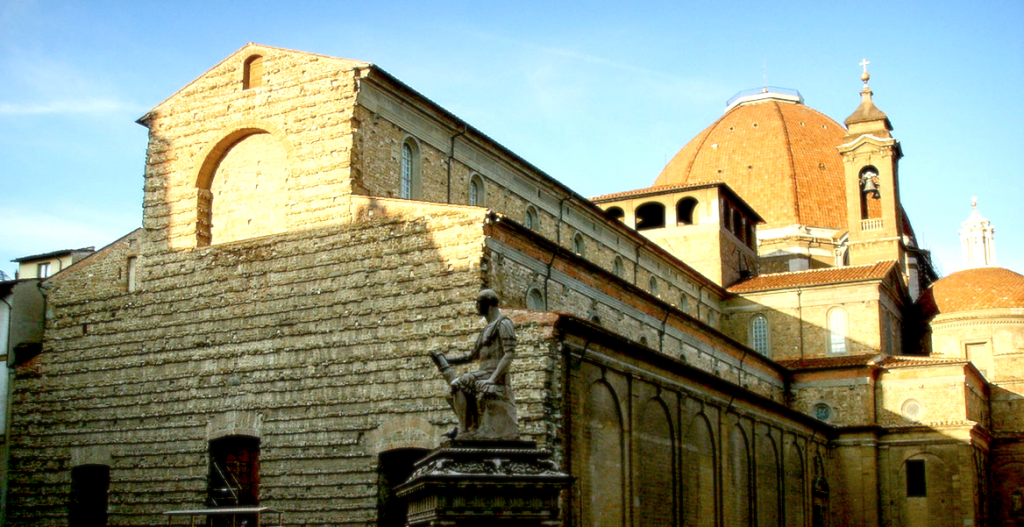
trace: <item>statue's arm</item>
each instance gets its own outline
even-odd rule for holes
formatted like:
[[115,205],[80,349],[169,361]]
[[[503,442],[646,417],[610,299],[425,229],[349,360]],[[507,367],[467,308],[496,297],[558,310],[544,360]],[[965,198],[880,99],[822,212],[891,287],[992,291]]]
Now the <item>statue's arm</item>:
[[[465,364],[474,360],[479,356],[480,346],[480,341],[477,341],[472,350],[468,353],[445,358],[449,365]],[[441,355],[443,358],[445,356],[440,352],[434,352]]]

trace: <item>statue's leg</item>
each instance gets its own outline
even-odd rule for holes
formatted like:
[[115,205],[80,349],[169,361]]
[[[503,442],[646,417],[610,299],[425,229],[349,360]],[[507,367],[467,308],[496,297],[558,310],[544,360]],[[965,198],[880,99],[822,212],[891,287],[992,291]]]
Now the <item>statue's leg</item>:
[[468,405],[466,395],[460,390],[456,390],[447,397],[449,403],[455,413],[459,423],[458,426],[458,434],[461,435],[465,433],[467,429],[467,407]]

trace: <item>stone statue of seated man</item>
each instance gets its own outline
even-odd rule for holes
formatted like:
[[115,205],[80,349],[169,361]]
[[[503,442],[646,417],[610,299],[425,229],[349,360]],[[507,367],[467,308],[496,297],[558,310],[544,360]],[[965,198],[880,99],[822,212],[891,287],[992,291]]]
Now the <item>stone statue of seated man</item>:
[[[477,312],[486,318],[488,323],[479,336],[471,351],[464,355],[448,358],[439,351],[432,352],[431,356],[451,388],[448,399],[459,420],[459,426],[452,439],[465,440],[517,440],[519,435],[515,402],[510,380],[509,369],[516,352],[516,337],[513,323],[499,311],[497,294],[489,288],[479,293],[477,299]],[[481,369],[457,377],[452,366],[478,360]]]

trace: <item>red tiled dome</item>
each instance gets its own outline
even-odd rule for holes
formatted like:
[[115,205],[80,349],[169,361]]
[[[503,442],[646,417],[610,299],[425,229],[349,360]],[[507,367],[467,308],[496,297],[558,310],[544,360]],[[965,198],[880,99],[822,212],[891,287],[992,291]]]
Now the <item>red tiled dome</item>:
[[765,229],[796,224],[814,227],[845,229],[847,224],[843,160],[837,149],[846,135],[846,129],[831,118],[802,104],[772,97],[767,93],[764,98],[735,106],[681,149],[667,165],[654,183],[654,187],[723,180],[766,219]]
[[984,267],[959,271],[937,281],[923,293],[918,303],[927,318],[940,313],[951,313],[984,309],[1024,307],[1024,276],[1004,268],[994,267]]

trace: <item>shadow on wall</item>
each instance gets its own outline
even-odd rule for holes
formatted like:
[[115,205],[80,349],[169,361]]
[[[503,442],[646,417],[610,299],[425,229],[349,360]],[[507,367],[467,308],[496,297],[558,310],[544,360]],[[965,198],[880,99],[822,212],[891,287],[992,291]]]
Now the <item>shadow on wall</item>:
[[690,368],[663,359],[660,366],[641,361],[596,329],[565,330],[570,364],[568,409],[572,474],[579,478],[572,495],[573,524],[612,526],[637,525],[681,525],[711,527],[718,525],[829,525],[829,455],[824,425],[783,410],[760,407],[741,393],[725,389],[725,383],[712,383]]
[[[878,421],[887,430],[881,439],[888,448],[879,451],[880,500],[893,506],[883,508],[882,523],[910,527],[927,527],[947,525],[951,519],[981,525],[1012,527],[1024,524],[1024,445],[1017,439],[1023,431],[1021,413],[1024,396],[994,385],[986,385],[973,367],[963,366],[965,381],[958,381],[947,373],[933,379],[918,377],[883,381],[877,389]],[[986,439],[965,441],[963,433],[979,427],[983,432],[970,432]]]
[[[47,517],[66,516],[69,504],[64,500],[73,467],[67,456],[67,437],[81,444],[108,446],[111,452],[109,499],[118,504],[109,521],[159,523],[161,510],[203,508],[213,490],[209,482],[240,479],[236,473],[211,478],[211,442],[204,429],[209,421],[224,412],[239,411],[261,416],[262,427],[228,436],[257,435],[247,448],[225,453],[223,465],[260,467],[252,473],[262,506],[290,510],[288,522],[342,523],[354,517],[372,518],[378,512],[372,489],[380,447],[429,448],[455,423],[442,396],[444,387],[427,355],[433,349],[449,352],[468,350],[481,323],[474,310],[475,296],[486,280],[480,270],[485,212],[475,208],[358,197],[339,199],[326,220],[309,210],[310,227],[228,242],[190,250],[169,249],[168,225],[194,225],[194,218],[170,218],[175,200],[198,200],[195,189],[172,189],[151,173],[144,221],[150,238],[138,256],[137,289],[129,294],[118,280],[119,253],[97,254],[111,264],[94,263],[89,273],[72,273],[56,278],[38,376],[14,391],[9,520],[32,525]],[[396,437],[372,433],[396,417],[421,416],[422,434]],[[348,500],[350,509],[327,505]]]

